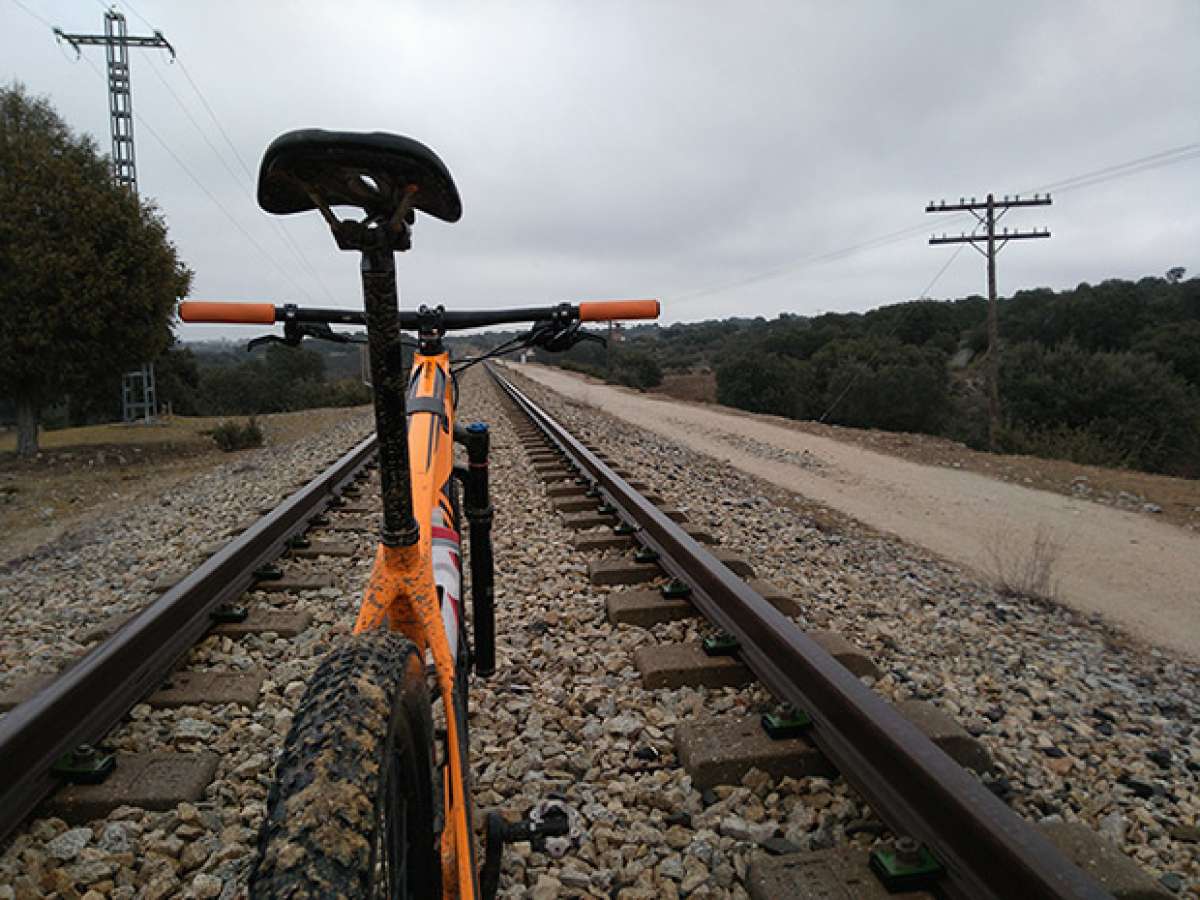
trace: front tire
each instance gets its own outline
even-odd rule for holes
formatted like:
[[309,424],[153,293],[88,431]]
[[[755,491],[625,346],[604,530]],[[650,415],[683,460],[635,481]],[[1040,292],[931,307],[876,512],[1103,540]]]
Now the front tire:
[[434,831],[433,728],[423,660],[414,644],[398,634],[380,630],[352,636],[321,663],[299,706],[279,760],[249,884],[251,898],[396,897],[433,898],[441,896],[441,876]]

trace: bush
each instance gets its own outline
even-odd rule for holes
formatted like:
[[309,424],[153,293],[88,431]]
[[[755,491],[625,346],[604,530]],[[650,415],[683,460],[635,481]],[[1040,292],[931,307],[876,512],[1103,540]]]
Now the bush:
[[1117,461],[1126,466],[1171,474],[1194,475],[1200,467],[1200,395],[1168,365],[1145,353],[1090,353],[1071,343],[1052,349],[1028,342],[1009,349],[1004,356],[1001,375],[1001,390],[1007,422],[1005,449],[1020,452],[1050,453],[1077,461],[1110,464]]
[[262,446],[264,442],[264,434],[253,416],[245,424],[229,421],[222,422],[211,433],[213,439],[219,448],[227,452],[258,447]]
[[799,418],[808,413],[811,384],[806,364],[783,354],[769,353],[747,353],[731,358],[716,368],[717,401],[724,405],[749,411]]
[[821,396],[821,413],[828,409],[830,422],[849,426],[901,431],[935,433],[949,413],[949,383],[945,353],[935,348],[907,345],[893,338],[864,338],[833,342],[814,354],[810,362],[814,383]]
[[623,350],[614,357],[614,378],[618,383],[644,391],[662,383],[662,371],[656,358],[651,352],[643,350]]
[[1058,580],[1055,572],[1063,545],[1043,524],[1039,524],[1026,545],[1024,537],[1013,533],[1000,532],[993,535],[987,545],[988,561],[985,568],[995,590],[1003,596],[1041,601],[1047,603],[1054,602],[1058,596]]

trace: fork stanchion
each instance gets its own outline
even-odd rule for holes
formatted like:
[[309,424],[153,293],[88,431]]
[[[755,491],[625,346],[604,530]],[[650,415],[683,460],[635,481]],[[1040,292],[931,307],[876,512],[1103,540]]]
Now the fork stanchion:
[[493,513],[489,493],[488,464],[490,440],[488,427],[485,423],[475,422],[463,428],[456,428],[455,438],[467,448],[468,466],[464,480],[465,513],[469,525],[471,556],[472,617],[474,632],[475,671],[481,677],[490,677],[495,671],[495,634],[493,549],[491,539]]

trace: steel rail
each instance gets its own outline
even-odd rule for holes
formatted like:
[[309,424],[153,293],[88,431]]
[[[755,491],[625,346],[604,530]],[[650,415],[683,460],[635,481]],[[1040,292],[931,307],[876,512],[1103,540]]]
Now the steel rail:
[[635,538],[659,554],[658,565],[691,587],[690,601],[718,628],[738,639],[739,657],[776,698],[811,716],[814,725],[805,733],[894,832],[923,841],[945,870],[937,882],[938,893],[957,898],[1104,898],[1112,896],[931,741],[891,705],[865,685],[629,484],[537,405],[488,366],[491,375],[542,432],[619,511],[620,518],[636,529]]
[[254,570],[278,557],[289,539],[306,528],[310,519],[328,509],[333,497],[369,460],[376,448],[376,436],[369,436],[184,578],[38,693],[11,710],[0,722],[0,840],[7,836],[62,781],[50,771],[57,759],[81,745],[99,741],[127,712],[166,678],[177,662],[211,627],[214,609],[237,598],[254,582]]

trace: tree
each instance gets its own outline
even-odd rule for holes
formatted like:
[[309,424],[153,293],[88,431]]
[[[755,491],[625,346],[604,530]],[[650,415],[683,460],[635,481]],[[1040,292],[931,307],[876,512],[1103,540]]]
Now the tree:
[[777,353],[767,353],[745,350],[729,358],[716,369],[717,399],[720,404],[754,412],[760,412],[799,419],[809,412],[811,386],[805,362]]
[[1151,471],[1195,477],[1200,456],[1200,395],[1169,366],[1145,352],[1092,353],[1070,342],[1051,349],[1032,342],[1015,345],[1006,356],[1002,378],[1011,430],[1020,441],[1010,449],[1056,456],[1068,455],[1077,461],[1110,465],[1114,463]]
[[14,399],[18,418],[18,454],[27,456],[36,453],[41,410],[66,394],[154,358],[170,344],[173,303],[189,289],[191,273],[180,261],[155,208],[112,182],[108,163],[88,136],[75,135],[45,99],[30,97],[20,84],[0,89],[0,316],[0,393]]
[[1181,266],[1176,266],[1167,270],[1165,274],[1166,280],[1171,284],[1175,284],[1181,281],[1186,272],[1186,268]]
[[849,426],[889,430],[935,433],[948,414],[949,386],[945,353],[933,346],[919,347],[902,343],[894,337],[870,337],[829,343],[813,356],[809,364],[824,410],[829,410],[828,421]]
[[618,383],[645,391],[662,383],[662,370],[653,352],[648,350],[622,348],[615,356],[615,376]]

